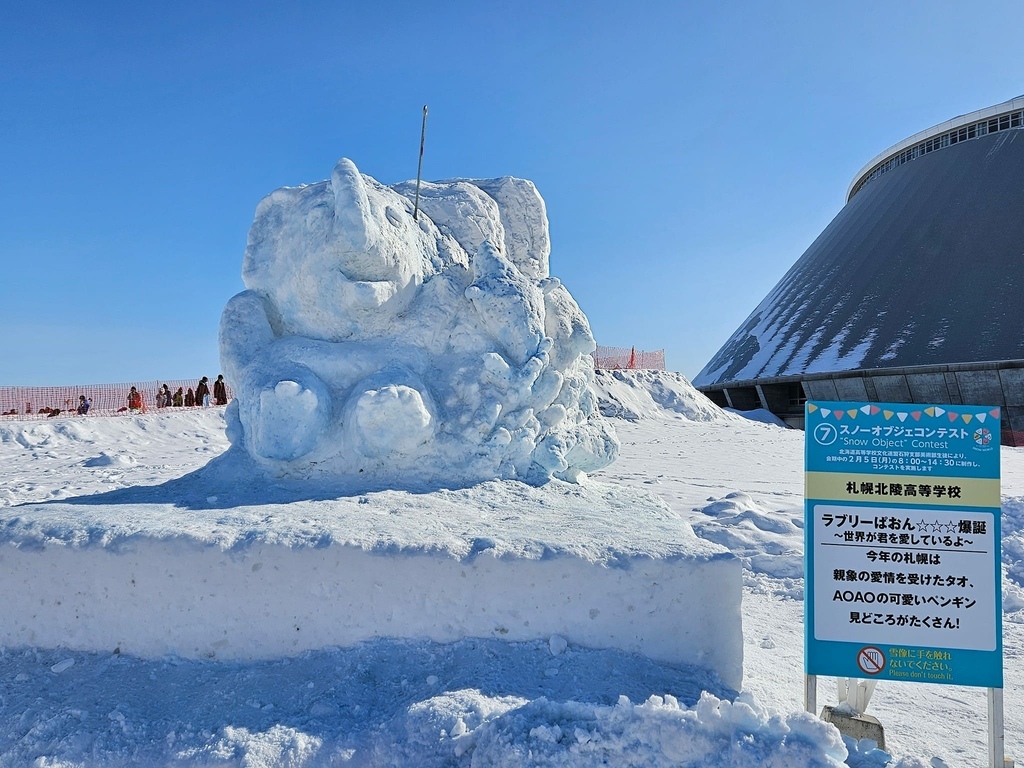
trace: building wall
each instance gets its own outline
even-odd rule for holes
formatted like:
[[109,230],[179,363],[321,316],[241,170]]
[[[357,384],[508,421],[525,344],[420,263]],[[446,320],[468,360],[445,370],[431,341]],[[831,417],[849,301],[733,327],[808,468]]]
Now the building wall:
[[[794,427],[803,428],[803,400],[910,403],[950,405],[979,405],[998,406],[1001,410],[1002,429],[1001,441],[1004,445],[1024,446],[1024,359],[988,363],[877,369],[802,377],[791,377],[733,382],[698,388],[718,404],[743,410],[766,408]],[[800,394],[794,397],[797,387]]]
[[970,363],[977,361],[1024,359],[1024,311],[1020,311],[1024,282],[1024,129],[1011,129],[939,149],[891,170],[863,186],[693,381],[698,387],[735,381],[872,368]]
[[846,205],[692,382],[718,404],[739,409],[766,408],[794,426],[802,426],[805,399],[874,402],[990,405],[1001,407],[1004,444],[1024,445],[1024,140],[1024,96],[952,120],[921,132],[878,155],[853,180]]

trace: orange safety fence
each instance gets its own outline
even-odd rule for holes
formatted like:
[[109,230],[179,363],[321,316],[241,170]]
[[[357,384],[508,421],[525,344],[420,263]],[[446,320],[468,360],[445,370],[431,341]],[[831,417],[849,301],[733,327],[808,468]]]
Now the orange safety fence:
[[649,351],[640,351],[633,348],[623,348],[599,346],[593,354],[596,369],[613,370],[619,369],[626,370],[642,369],[665,370],[665,359],[664,350]]
[[[134,412],[149,412],[169,410],[189,410],[184,404],[189,389],[194,393],[199,383],[198,379],[189,379],[90,385],[39,387],[0,386],[0,420],[27,419],[40,419],[57,417],[76,416],[83,395],[90,403],[87,416],[109,416],[124,415]],[[158,392],[165,383],[172,396],[172,406],[158,405]],[[134,411],[129,409],[129,393],[134,386],[140,396],[140,408]],[[173,406],[173,397],[180,387],[182,391],[182,407]],[[208,380],[211,408],[216,406],[213,391],[213,380]],[[234,397],[231,388],[227,386],[227,401]],[[191,408],[202,407],[202,403],[197,403]]]
[[[166,383],[172,396],[181,388],[183,395],[183,409],[190,407],[202,407],[201,403],[186,407],[185,393],[190,389],[194,392],[200,381],[194,379],[104,384],[37,387],[0,386],[0,420],[76,416],[83,395],[90,402],[88,416],[111,416],[131,413],[128,400],[130,390],[134,386],[141,396],[141,412],[149,412],[164,407],[178,407],[158,405],[158,393]],[[608,370],[621,369],[646,369],[665,370],[664,350],[648,352],[634,349],[598,346],[593,354],[595,368]],[[208,380],[211,406],[215,406],[212,380]],[[233,398],[232,388],[227,386],[227,401]]]

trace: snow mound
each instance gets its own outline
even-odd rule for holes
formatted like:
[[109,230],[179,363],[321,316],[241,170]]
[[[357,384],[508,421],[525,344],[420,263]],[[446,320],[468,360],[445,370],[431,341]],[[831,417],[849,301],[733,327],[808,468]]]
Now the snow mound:
[[87,459],[81,463],[85,467],[108,467],[115,466],[126,467],[133,466],[138,463],[133,456],[125,454],[113,454],[105,452],[101,452],[98,456]]
[[128,446],[161,447],[166,443],[180,442],[182,435],[193,435],[205,440],[219,442],[224,426],[223,412],[220,408],[180,412],[157,413],[111,417],[83,417],[45,421],[32,420],[0,422],[0,443],[11,449],[16,445],[30,451],[38,449],[60,450],[63,454],[80,451],[83,446],[94,445],[117,446],[122,449]]
[[64,419],[44,422],[30,421],[16,421],[0,424],[0,443],[15,443],[29,449],[56,447],[73,443],[88,443],[94,441],[90,423],[84,420],[72,419]]
[[[123,654],[33,650],[0,650],[8,683],[0,706],[0,762],[4,765],[90,766],[175,765],[257,768],[347,765],[458,768],[477,766],[607,766],[611,768],[770,765],[779,768],[843,766],[844,742],[832,727],[804,713],[778,715],[745,692],[735,698],[702,669],[664,667],[640,656],[570,646],[556,661],[550,657],[546,644],[467,640],[445,645],[377,640],[349,649],[331,649],[282,660],[240,663],[215,663],[182,659],[142,660]],[[850,762],[851,767],[882,768],[886,761]],[[73,662],[64,673],[52,673],[53,667]]]
[[1024,623],[1024,497],[1011,497],[1002,499],[1001,538],[1002,566],[1004,575],[1003,586],[1003,603],[1004,617],[1009,621]]
[[709,499],[709,503],[699,510],[707,519],[693,522],[693,529],[701,537],[720,544],[739,556],[747,570],[779,579],[798,579],[803,577],[803,528],[787,510],[775,513],[765,509],[746,493],[732,492],[720,499]]
[[[17,504],[48,501],[129,487],[151,485],[201,466],[227,449],[223,409],[211,408],[181,412],[111,417],[79,417],[61,422],[13,421],[0,425],[0,465],[5,468],[4,482],[0,486],[0,509]],[[48,479],[40,483],[40,476]]]
[[[475,768],[522,768],[598,766],[643,766],[655,768],[685,765],[701,765],[739,768],[754,765],[771,765],[777,768],[839,768],[848,754],[838,730],[803,712],[784,717],[767,711],[750,694],[740,694],[732,703],[705,692],[693,707],[683,705],[672,695],[654,695],[638,705],[622,695],[614,706],[597,706],[582,703],[485,697],[477,691],[461,691],[439,696],[410,708],[404,725],[409,737],[383,765],[409,765],[409,759],[421,766],[471,765]],[[435,759],[424,762],[423,744],[438,750]],[[405,755],[401,747],[416,747]]]
[[696,389],[682,374],[666,371],[644,370],[596,370],[593,384],[601,412],[605,417],[636,421],[641,419],[672,418],[698,422],[727,421],[737,418],[726,413]]
[[222,364],[237,393],[227,412],[229,438],[265,475],[346,480],[358,487],[458,486],[496,478],[544,482],[553,477],[573,482],[582,474],[605,466],[616,457],[619,445],[591,393],[593,337],[586,317],[560,281],[547,273],[550,246],[545,205],[532,182],[511,178],[433,182],[421,188],[419,214],[415,219],[409,183],[388,187],[361,173],[349,159],[340,160],[328,181],[275,191],[259,203],[242,264],[246,290],[229,300],[221,319],[220,340]]

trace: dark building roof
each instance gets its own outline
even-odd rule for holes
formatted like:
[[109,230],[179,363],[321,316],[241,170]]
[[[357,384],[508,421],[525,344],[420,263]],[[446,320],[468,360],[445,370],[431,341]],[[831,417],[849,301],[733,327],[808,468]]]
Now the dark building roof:
[[735,381],[845,370],[1024,359],[1024,130],[1001,128],[996,132],[940,147],[889,165],[860,186],[837,216],[699,374],[693,384],[704,387]]

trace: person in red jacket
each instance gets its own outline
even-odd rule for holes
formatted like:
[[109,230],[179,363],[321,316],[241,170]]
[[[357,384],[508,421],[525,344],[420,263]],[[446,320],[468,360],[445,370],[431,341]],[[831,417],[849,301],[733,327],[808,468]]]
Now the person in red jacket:
[[128,409],[131,411],[136,411],[140,410],[142,405],[141,394],[137,391],[136,387],[132,386],[127,399]]

